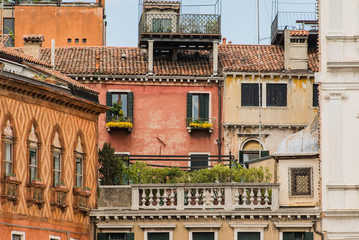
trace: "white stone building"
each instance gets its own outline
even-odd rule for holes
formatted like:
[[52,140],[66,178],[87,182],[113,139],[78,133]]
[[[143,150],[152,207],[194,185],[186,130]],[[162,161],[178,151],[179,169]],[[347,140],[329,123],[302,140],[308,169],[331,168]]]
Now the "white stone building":
[[321,126],[320,131],[322,186],[323,231],[327,239],[339,240],[344,239],[359,239],[359,176],[358,172],[359,164],[357,157],[359,125],[359,0],[320,0],[319,5],[320,49],[321,55],[320,62],[320,70],[316,79],[321,84],[320,107]]

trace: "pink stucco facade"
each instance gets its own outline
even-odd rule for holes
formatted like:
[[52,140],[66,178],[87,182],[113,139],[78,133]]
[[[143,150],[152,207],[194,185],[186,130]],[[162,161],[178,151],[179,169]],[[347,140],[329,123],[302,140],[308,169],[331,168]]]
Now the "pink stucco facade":
[[[132,132],[130,132],[125,129],[119,129],[108,131],[105,126],[106,122],[106,114],[101,114],[99,120],[99,147],[101,148],[104,142],[110,142],[116,152],[127,153],[134,155],[188,155],[192,153],[206,153],[210,155],[218,155],[218,149],[217,140],[222,138],[218,138],[218,129],[219,125],[218,120],[219,113],[218,88],[218,83],[208,83],[204,81],[202,82],[186,84],[182,83],[150,83],[116,82],[108,84],[107,83],[87,84],[90,87],[100,92],[99,99],[101,104],[106,104],[106,92],[114,92],[118,91],[129,92],[133,92],[133,112],[134,122]],[[187,115],[187,93],[209,93],[209,117],[213,122],[213,130],[211,134],[208,130],[192,130],[190,134],[187,129],[186,121]],[[172,162],[167,164],[178,166],[188,166],[187,162]]]

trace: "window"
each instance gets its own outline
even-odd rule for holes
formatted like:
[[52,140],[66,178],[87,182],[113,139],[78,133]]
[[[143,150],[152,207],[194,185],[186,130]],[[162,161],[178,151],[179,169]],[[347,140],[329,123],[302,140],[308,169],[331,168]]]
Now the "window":
[[192,240],[215,240],[215,236],[214,232],[192,232]]
[[299,167],[297,168],[289,168],[289,178],[290,184],[289,182],[290,190],[290,195],[293,196],[311,196],[312,194],[312,167]]
[[269,106],[287,106],[287,84],[267,84],[267,96],[266,94],[267,100],[266,105]]
[[238,232],[237,235],[237,240],[260,240],[260,232]]
[[283,240],[313,240],[313,232],[283,232]]
[[5,175],[13,174],[13,142],[9,140],[5,140],[4,146],[5,154],[4,153],[5,160],[4,158],[5,166]]
[[[112,107],[114,102],[120,105],[121,105],[123,113],[124,113],[124,121],[132,121],[133,115],[133,93],[131,92],[107,92],[106,95],[106,104],[108,107]],[[111,111],[107,111],[107,121],[112,121],[113,116]]]
[[189,122],[197,121],[204,122],[209,121],[209,94],[205,94],[199,93],[200,94],[194,93],[188,93],[187,96],[187,118]]
[[191,159],[191,163],[190,161],[191,166],[191,170],[196,170],[204,168],[208,168],[208,162],[209,164],[208,158],[208,154],[192,154],[190,155]]
[[312,103],[313,107],[317,107],[319,106],[318,91],[318,84],[313,84],[313,97],[312,101],[313,99]]
[[69,37],[67,40],[68,43],[71,43],[72,41],[71,37],[70,39]]
[[50,235],[49,240],[61,240],[61,237],[57,236]]
[[75,43],[79,43],[79,39],[77,37],[75,40]]
[[147,238],[147,240],[170,240],[170,236],[169,232],[148,232],[147,235],[148,233]]
[[61,182],[61,153],[60,149],[55,149],[53,159],[53,186],[55,186],[59,183]]
[[263,85],[252,83],[242,83],[241,86],[241,106],[259,106],[259,91],[261,91],[262,90],[258,87]]
[[171,19],[153,19],[153,23],[152,21],[153,27],[153,32],[158,33],[168,33],[172,32],[172,23]]
[[[269,151],[264,151],[263,148],[260,143],[256,140],[249,140],[243,145],[242,150],[239,151],[239,163],[243,164],[250,160],[256,159],[262,157],[268,156],[269,155]],[[261,152],[261,153],[259,156],[259,152]]]
[[29,160],[30,162],[30,181],[34,179],[38,178],[38,170],[37,149],[35,148],[30,148],[29,154],[30,158]]
[[82,41],[83,43],[87,43],[87,39],[85,38],[83,38]]
[[25,234],[24,232],[12,231],[11,234],[11,240],[25,240]]
[[81,154],[78,154],[77,158],[76,156],[76,186],[83,187],[83,156]]
[[134,240],[134,233],[98,233],[97,236],[97,240]]
[[[15,33],[14,26],[15,28],[15,19],[13,18],[4,18],[3,21],[3,30],[4,34],[10,34],[10,35]],[[5,45],[7,47],[14,47],[14,42],[13,38],[9,38]]]

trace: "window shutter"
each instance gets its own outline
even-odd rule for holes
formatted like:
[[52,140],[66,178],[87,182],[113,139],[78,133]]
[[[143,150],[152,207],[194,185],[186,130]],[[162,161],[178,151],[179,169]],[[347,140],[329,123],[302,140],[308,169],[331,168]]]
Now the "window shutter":
[[129,92],[127,98],[127,115],[130,119],[133,118],[133,92]]
[[261,151],[261,157],[264,157],[269,156],[269,151]]
[[242,164],[243,164],[243,151],[239,151],[239,163]]
[[[110,92],[106,92],[106,106],[111,107],[112,107],[112,93]],[[107,111],[106,114],[106,120],[107,122],[110,117],[111,119],[112,113],[111,111]]]
[[134,233],[126,233],[126,240],[134,240]]
[[97,233],[97,240],[107,240],[107,234],[105,233]]
[[295,240],[295,233],[293,232],[283,232],[283,240]]
[[[187,119],[191,119],[192,117],[192,95],[191,93],[187,93]],[[191,120],[187,120],[187,122],[189,121]]]
[[148,238],[146,239],[151,240],[169,240],[169,233],[167,232],[163,232],[165,233],[148,233]]
[[196,240],[214,240],[214,232],[194,232],[192,233],[193,238],[191,239]]
[[203,120],[208,121],[209,115],[209,94],[200,94],[200,118]]
[[313,232],[306,232],[304,233],[305,239],[306,240],[313,240]]
[[238,232],[238,240],[260,240],[260,233],[258,232]]

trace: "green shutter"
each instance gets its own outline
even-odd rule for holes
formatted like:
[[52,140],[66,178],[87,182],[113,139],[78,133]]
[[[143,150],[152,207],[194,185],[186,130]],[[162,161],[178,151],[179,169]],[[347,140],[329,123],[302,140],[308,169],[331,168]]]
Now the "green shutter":
[[264,157],[269,156],[269,151],[261,151],[261,157]]
[[167,232],[161,232],[156,233],[148,233],[148,238],[146,239],[151,240],[169,240],[169,233]]
[[209,94],[201,94],[199,95],[200,107],[200,119],[207,121],[209,117]]
[[134,240],[134,233],[126,233],[126,240]]
[[293,232],[283,232],[283,240],[295,240],[295,233]]
[[[110,92],[106,92],[106,106],[111,107],[112,107],[112,93]],[[106,114],[106,121],[108,121],[107,119],[111,118],[112,114],[111,111],[107,111]]]
[[239,163],[242,164],[243,164],[243,151],[239,151]]
[[313,240],[313,232],[306,232],[304,233],[305,239],[306,240]]
[[[187,119],[191,119],[192,117],[192,95],[191,93],[187,93]],[[192,120],[187,120],[190,121]]]
[[107,240],[107,234],[105,233],[97,233],[97,240]]
[[194,232],[192,233],[193,238],[191,239],[196,240],[214,240],[214,232]]
[[260,233],[258,232],[238,232],[238,240],[260,240]]
[[133,92],[129,92],[127,98],[127,115],[129,118],[133,118]]

